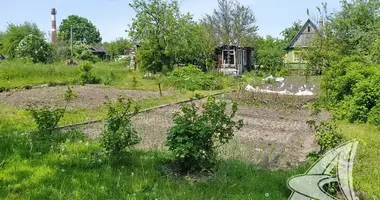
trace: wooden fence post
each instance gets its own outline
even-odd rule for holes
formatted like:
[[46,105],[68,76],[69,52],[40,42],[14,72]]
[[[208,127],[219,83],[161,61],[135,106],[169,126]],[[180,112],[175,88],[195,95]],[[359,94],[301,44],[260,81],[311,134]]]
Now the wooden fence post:
[[160,95],[162,98],[162,94],[161,85],[162,84],[158,83]]

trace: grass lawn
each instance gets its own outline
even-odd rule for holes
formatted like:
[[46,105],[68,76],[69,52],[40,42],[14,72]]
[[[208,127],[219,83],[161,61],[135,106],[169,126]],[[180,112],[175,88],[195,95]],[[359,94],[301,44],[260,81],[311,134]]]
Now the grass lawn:
[[[42,84],[67,83],[68,84],[78,84],[81,72],[79,66],[68,66],[63,63],[43,64],[36,64],[28,63],[18,60],[6,61],[0,62],[0,88],[10,88],[32,86]],[[160,77],[154,80],[150,79],[143,79],[144,73],[139,71],[134,71],[125,66],[121,65],[120,63],[110,62],[100,62],[93,65],[92,74],[101,79],[105,87],[114,87],[122,89],[139,90],[143,90],[158,91],[158,83],[163,81],[164,75],[160,75]],[[236,79],[226,76],[221,79],[223,87],[226,88],[234,87],[230,85],[238,85]],[[171,90],[173,86],[166,85],[162,85],[162,90]],[[242,79],[241,81],[246,81]]]
[[[221,161],[213,175],[201,176],[174,176],[168,173],[164,164],[170,159],[170,153],[161,151],[140,151],[134,150],[121,161],[118,166],[111,167],[100,153],[100,147],[98,141],[67,141],[59,146],[55,151],[44,155],[30,154],[25,150],[6,156],[4,162],[0,164],[0,199],[275,199],[287,199],[290,193],[285,183],[289,177],[305,172],[306,167],[300,167],[284,171],[267,171],[259,170],[252,166],[239,161]],[[7,147],[3,145],[1,153],[6,153]]]
[[360,143],[354,166],[354,186],[356,190],[364,191],[367,199],[380,199],[380,133],[380,129],[377,127],[369,125],[347,124],[344,123],[340,126],[346,138],[350,140],[357,139]]

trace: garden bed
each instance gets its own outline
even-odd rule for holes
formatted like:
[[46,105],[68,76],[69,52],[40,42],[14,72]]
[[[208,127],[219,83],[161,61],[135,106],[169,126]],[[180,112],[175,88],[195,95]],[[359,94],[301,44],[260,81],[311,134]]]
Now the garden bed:
[[[96,85],[87,85],[83,86],[72,86],[72,89],[76,97],[69,103],[68,108],[92,108],[96,107],[101,106],[106,102],[106,96],[111,100],[115,99],[119,96],[126,98],[130,98],[134,100],[138,100],[152,98],[156,98],[160,97],[160,93],[152,91],[128,90],[123,90],[112,88],[107,88]],[[63,86],[59,86],[55,87],[38,88],[27,90],[22,91],[8,92],[0,93],[0,104],[8,104],[14,106],[26,107],[30,105],[43,106],[62,107],[66,105],[66,101],[64,99],[64,94],[68,87]],[[165,91],[162,92],[163,96],[168,96],[173,93]]]

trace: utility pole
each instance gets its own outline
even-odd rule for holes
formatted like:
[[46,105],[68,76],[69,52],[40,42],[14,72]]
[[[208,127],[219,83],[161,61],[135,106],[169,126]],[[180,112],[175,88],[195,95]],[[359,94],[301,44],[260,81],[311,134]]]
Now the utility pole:
[[73,58],[73,35],[72,24],[70,27],[70,33],[71,43],[70,47],[71,51],[71,61]]

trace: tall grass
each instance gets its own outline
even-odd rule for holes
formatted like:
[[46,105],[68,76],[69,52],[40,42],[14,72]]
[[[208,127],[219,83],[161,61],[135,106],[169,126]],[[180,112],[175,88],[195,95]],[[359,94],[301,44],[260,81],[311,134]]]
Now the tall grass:
[[[0,62],[0,87],[7,88],[30,86],[41,84],[56,83],[63,83],[78,84],[79,82],[80,71],[79,66],[68,66],[63,63],[43,64],[38,64],[30,63],[18,60],[13,60],[11,61],[4,61]],[[96,77],[101,78],[103,84],[120,88],[125,89],[154,90],[158,90],[158,86],[157,81],[153,80],[143,79],[143,72],[131,71],[128,67],[115,63],[100,62],[95,64],[94,63],[93,73]]]
[[0,87],[12,88],[13,87],[22,87],[28,85],[34,85],[52,82],[71,82],[76,78],[79,73],[78,67],[68,66],[59,63],[53,64],[38,64],[28,63],[21,61],[15,61],[4,61],[0,62]]
[[348,141],[349,140],[355,139],[359,141],[359,145],[354,166],[353,176],[354,182],[354,188],[360,192],[364,192],[363,199],[379,199],[380,197],[380,156],[380,132],[379,128],[371,125],[357,124],[351,124],[343,123],[339,126],[342,128],[342,132]]

